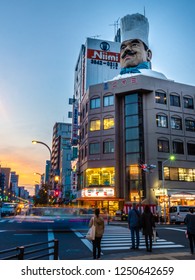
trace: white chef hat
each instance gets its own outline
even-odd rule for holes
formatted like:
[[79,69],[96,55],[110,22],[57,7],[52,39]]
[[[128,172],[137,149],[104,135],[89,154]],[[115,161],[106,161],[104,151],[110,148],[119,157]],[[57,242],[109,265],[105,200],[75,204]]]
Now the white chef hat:
[[121,19],[120,25],[121,33],[121,42],[128,40],[138,39],[142,41],[148,48],[149,46],[148,40],[149,30],[149,24],[148,20],[144,15],[137,13],[136,14],[128,15],[127,15],[122,18]]

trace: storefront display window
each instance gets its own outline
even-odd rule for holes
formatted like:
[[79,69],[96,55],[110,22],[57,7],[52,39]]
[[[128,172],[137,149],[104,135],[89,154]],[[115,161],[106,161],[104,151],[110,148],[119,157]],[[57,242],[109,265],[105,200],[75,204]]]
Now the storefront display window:
[[113,186],[115,185],[114,181],[115,171],[114,167],[109,167],[107,168],[97,168],[87,169],[85,173],[86,175],[86,185],[87,187],[93,185],[100,185],[109,186]]

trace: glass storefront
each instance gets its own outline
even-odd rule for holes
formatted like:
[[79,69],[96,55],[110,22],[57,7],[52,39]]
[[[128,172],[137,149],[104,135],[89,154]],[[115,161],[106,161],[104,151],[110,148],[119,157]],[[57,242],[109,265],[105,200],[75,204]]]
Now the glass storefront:
[[85,173],[85,183],[84,183],[86,187],[93,186],[114,186],[115,184],[115,171],[114,167],[107,167],[103,168],[91,168],[86,170]]

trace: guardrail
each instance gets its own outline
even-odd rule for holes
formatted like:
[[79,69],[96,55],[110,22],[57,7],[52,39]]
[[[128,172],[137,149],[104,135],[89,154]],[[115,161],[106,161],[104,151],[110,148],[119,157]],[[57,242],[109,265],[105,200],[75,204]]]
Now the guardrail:
[[[33,260],[42,259],[46,257],[53,256],[53,260],[58,260],[58,247],[59,241],[56,239],[46,242],[40,242],[27,245],[23,246],[20,246],[5,250],[0,251],[0,256],[4,255],[0,260],[26,260]],[[47,253],[44,253],[42,252],[46,252]],[[38,247],[38,249],[35,248]],[[42,253],[44,254],[38,254]]]

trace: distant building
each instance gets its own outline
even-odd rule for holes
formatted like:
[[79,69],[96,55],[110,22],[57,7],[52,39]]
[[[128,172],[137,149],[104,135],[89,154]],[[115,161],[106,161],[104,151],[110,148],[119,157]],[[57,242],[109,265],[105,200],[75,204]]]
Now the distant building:
[[45,184],[49,184],[49,177],[51,166],[51,161],[50,160],[46,160],[45,173],[44,178],[44,182]]
[[13,194],[17,196],[19,195],[18,183],[19,179],[19,175],[15,174],[17,173],[13,171],[11,172],[10,187],[10,188]]
[[51,165],[52,173],[53,187],[54,189],[58,189],[62,192],[60,196],[65,197],[69,197],[71,190],[71,172],[70,174],[71,166],[71,160],[72,156],[71,147],[70,140],[71,142],[71,129],[72,127],[70,123],[59,123],[59,122],[54,125],[53,129],[52,150],[52,156]]
[[19,186],[19,197],[23,199],[28,199],[29,195],[29,193],[25,188],[24,186]]
[[0,172],[4,174],[5,176],[5,189],[8,190],[10,189],[10,185],[11,173],[11,168],[4,167],[0,167]]

